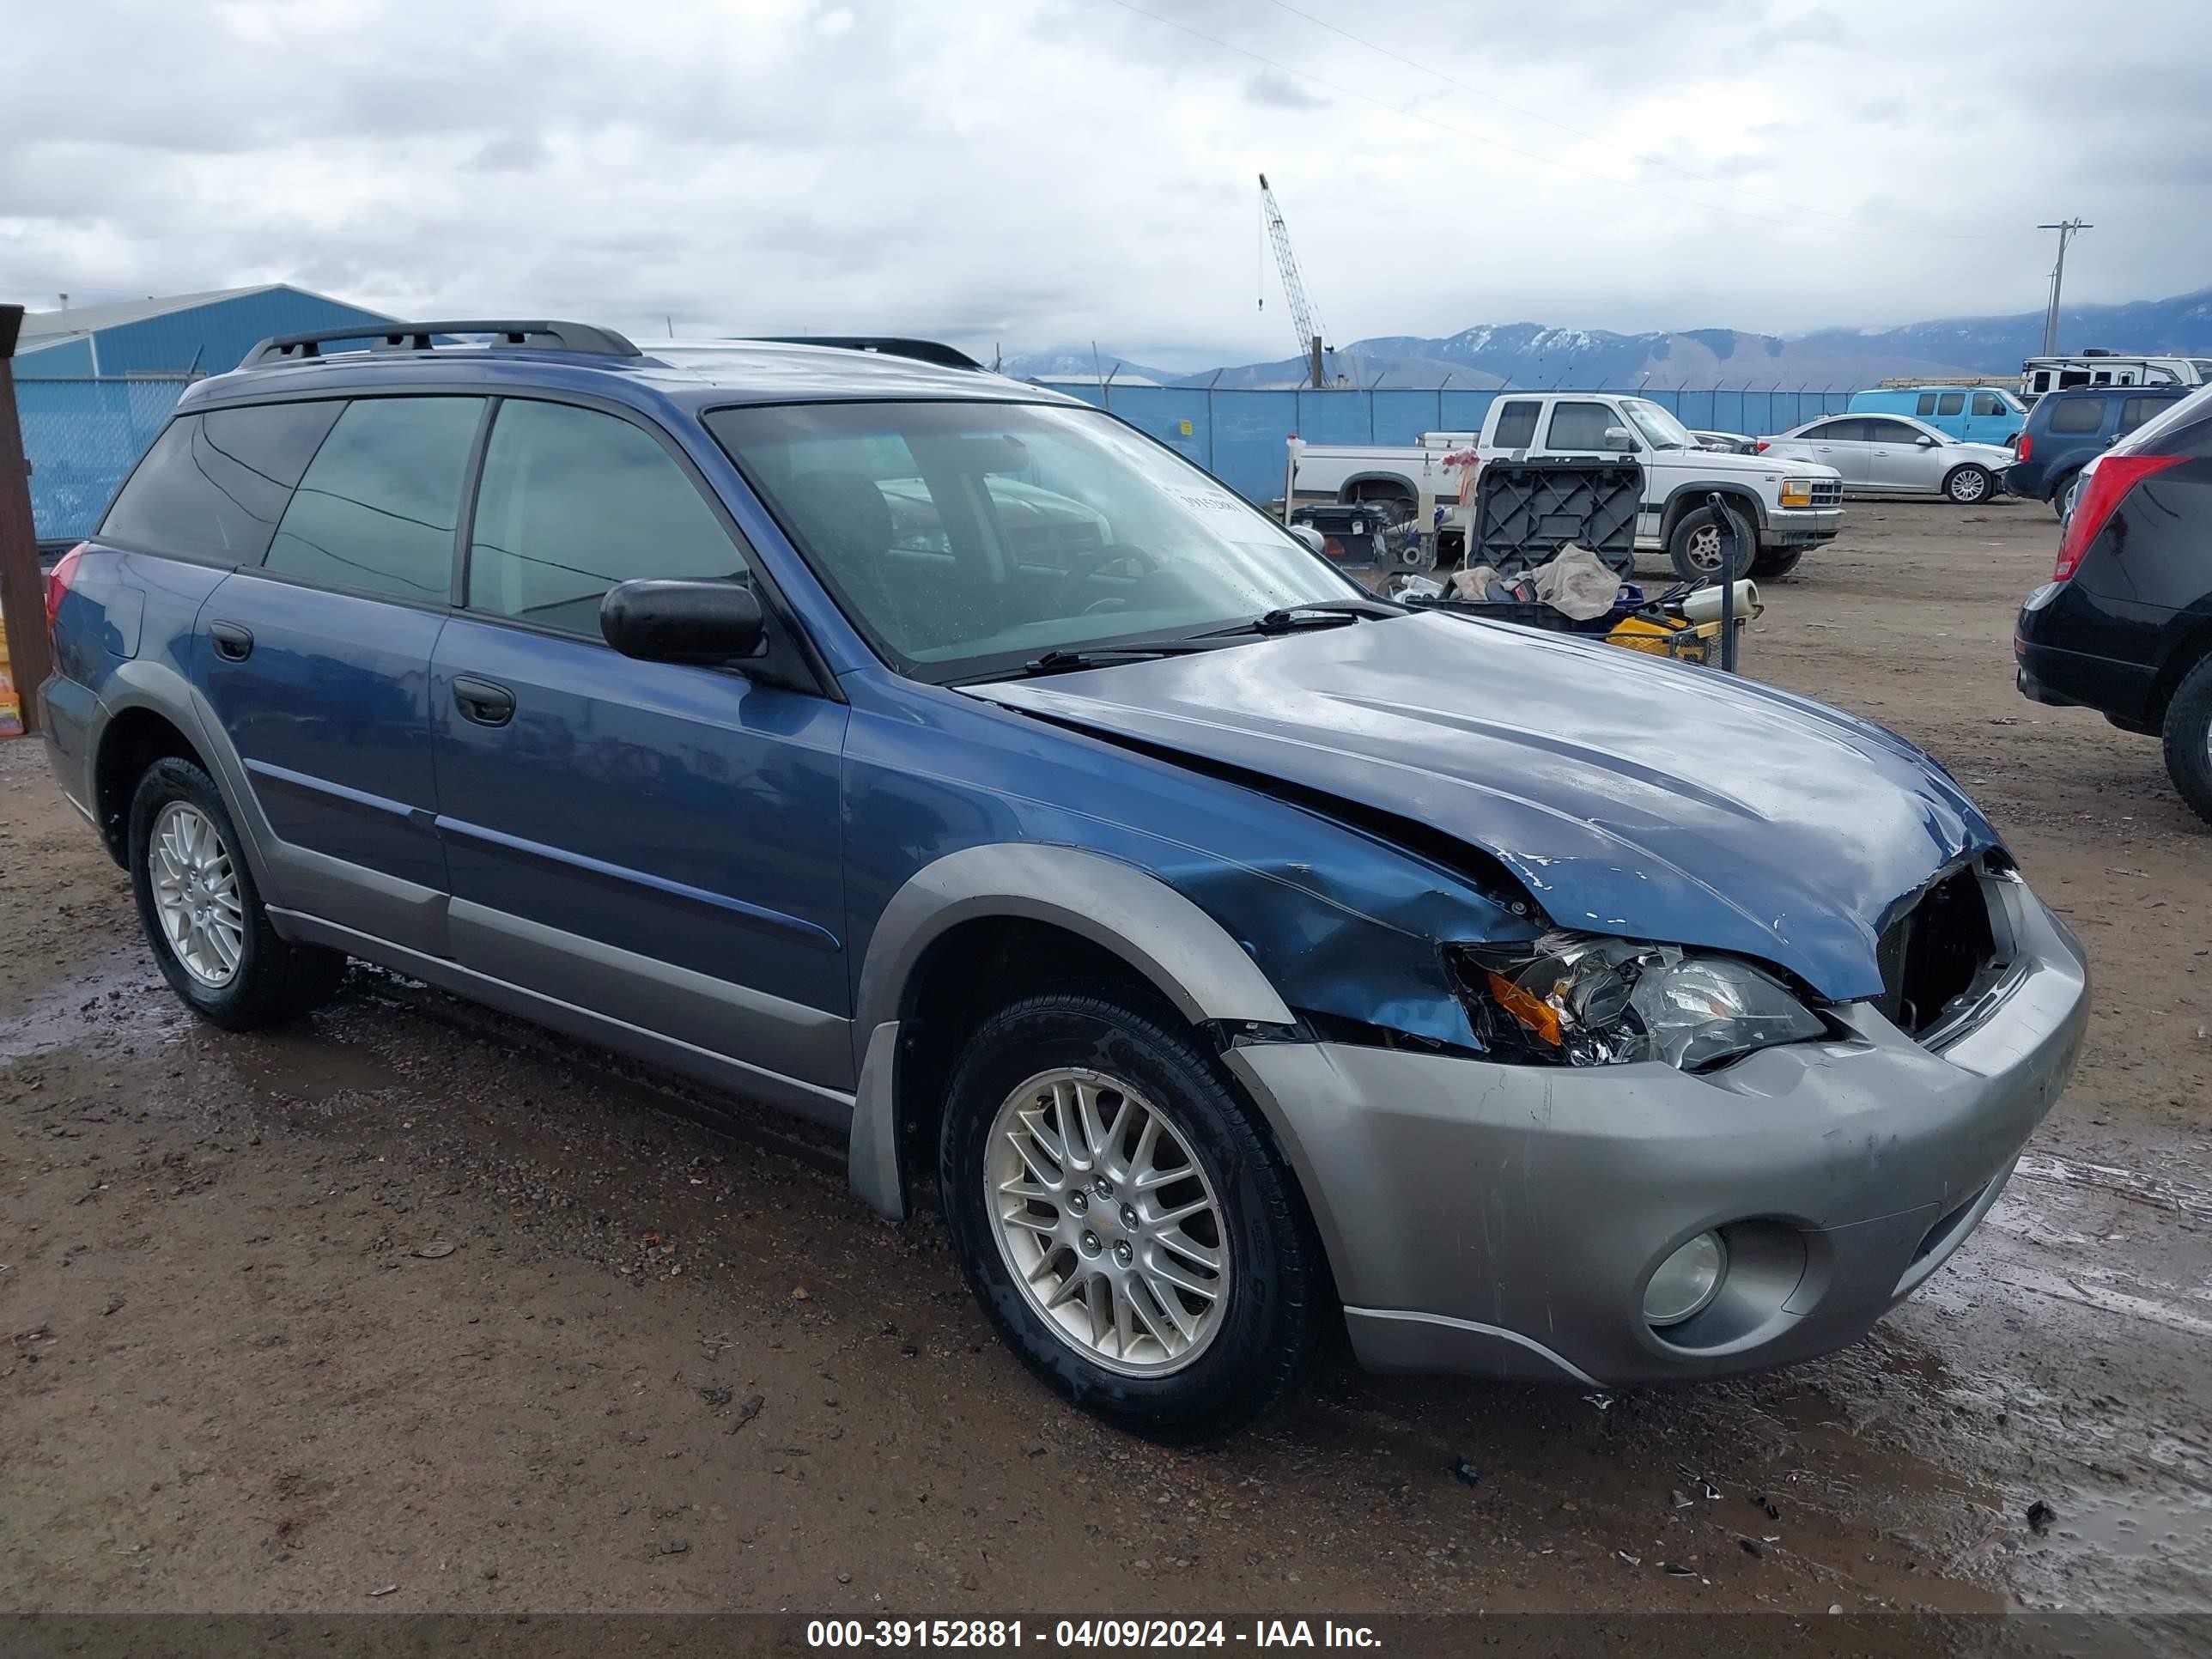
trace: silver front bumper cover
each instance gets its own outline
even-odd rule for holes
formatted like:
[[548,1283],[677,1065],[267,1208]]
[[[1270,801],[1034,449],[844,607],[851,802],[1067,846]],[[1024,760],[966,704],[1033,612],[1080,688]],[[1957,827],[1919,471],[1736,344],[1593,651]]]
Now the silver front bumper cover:
[[[1229,1061],[1276,1123],[1312,1202],[1359,1357],[1373,1369],[1622,1384],[1715,1376],[1803,1359],[1853,1342],[1954,1253],[1996,1198],[2024,1144],[2069,1081],[2087,1022],[2088,980],[2078,943],[2022,884],[1993,880],[2012,948],[2009,969],[1930,1049],[1864,1004],[1836,1010],[1847,1037],[1762,1051],[1711,1074],[1690,1075],[1656,1064],[1582,1070],[1521,1066],[1343,1044],[1253,1045],[1232,1049]],[[1711,1228],[1729,1241],[1729,1275],[1711,1310],[1662,1334],[1642,1317],[1642,1287],[1654,1267],[1680,1243]]]

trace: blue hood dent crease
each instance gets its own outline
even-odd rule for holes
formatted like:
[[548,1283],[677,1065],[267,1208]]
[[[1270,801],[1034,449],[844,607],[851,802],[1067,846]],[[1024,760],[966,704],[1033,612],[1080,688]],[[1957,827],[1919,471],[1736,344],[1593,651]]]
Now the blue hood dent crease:
[[1834,1001],[1871,997],[1882,990],[1875,940],[1899,906],[1947,865],[2000,843],[1981,812],[1931,759],[1880,726],[1764,685],[1575,639],[1443,615],[1415,616],[1277,637],[1218,651],[969,689],[1003,706],[1273,777],[1423,823],[1493,855],[1518,877],[1559,927],[1731,951],[1782,966]]

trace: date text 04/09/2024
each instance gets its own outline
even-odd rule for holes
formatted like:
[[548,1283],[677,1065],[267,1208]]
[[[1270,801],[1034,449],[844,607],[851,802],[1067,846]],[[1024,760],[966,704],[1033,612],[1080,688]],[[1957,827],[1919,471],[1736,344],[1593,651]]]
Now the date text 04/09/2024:
[[811,1648],[923,1648],[997,1650],[1030,1645],[1062,1649],[1138,1650],[1227,1647],[1232,1644],[1257,1648],[1380,1648],[1380,1638],[1370,1626],[1326,1620],[1256,1620],[1237,1627],[1221,1619],[1066,1619],[1030,1628],[1024,1620],[814,1620],[806,1626],[806,1643]]

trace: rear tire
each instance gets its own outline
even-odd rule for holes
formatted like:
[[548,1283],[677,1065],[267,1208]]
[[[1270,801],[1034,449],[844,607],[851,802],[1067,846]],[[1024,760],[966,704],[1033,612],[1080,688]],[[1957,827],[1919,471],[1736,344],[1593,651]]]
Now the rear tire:
[[[1070,1401],[1127,1431],[1171,1443],[1220,1437],[1262,1414],[1295,1386],[1320,1336],[1325,1280],[1317,1243],[1293,1177],[1254,1112],[1185,1027],[1110,992],[1048,992],[1014,1003],[985,1022],[964,1044],[951,1085],[939,1149],[940,1195],[952,1248],[970,1286],[1000,1334],[1038,1377]],[[1194,1218],[1169,1224],[1158,1218],[1203,1200]],[[1204,1297],[1176,1287],[1194,1281],[1220,1293]]]
[[1778,580],[1787,577],[1797,568],[1806,550],[1803,547],[1761,550],[1751,563],[1751,575],[1759,580]]
[[242,841],[212,780],[198,764],[167,757],[149,767],[134,793],[129,817],[129,860],[134,897],[157,964],[173,990],[197,1014],[227,1030],[245,1030],[298,1017],[326,1002],[341,985],[348,963],[343,953],[283,940],[272,928],[242,853]]
[[1993,476],[1989,470],[1977,464],[1968,463],[1955,468],[1944,480],[1943,493],[1954,503],[1964,506],[1979,504],[1988,500],[1993,492]]
[[[1722,580],[1723,559],[1720,535],[1721,519],[1711,507],[1701,507],[1683,515],[1675,526],[1668,541],[1668,557],[1679,579],[1692,584]],[[1734,557],[1727,576],[1732,580],[1744,577],[1758,553],[1756,533],[1738,508],[1726,506],[1723,510],[1734,526]]]
[[2063,520],[2065,514],[2067,499],[2078,477],[2078,471],[2067,472],[2055,482],[2048,501],[2055,515]]
[[2185,802],[2203,820],[2212,824],[2212,658],[2207,658],[2189,672],[2170,700],[2162,728],[2163,753],[2170,777]]

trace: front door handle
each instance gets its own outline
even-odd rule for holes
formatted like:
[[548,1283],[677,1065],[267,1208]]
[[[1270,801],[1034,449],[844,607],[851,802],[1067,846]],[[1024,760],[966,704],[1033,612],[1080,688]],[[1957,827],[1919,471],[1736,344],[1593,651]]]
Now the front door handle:
[[453,684],[453,701],[463,718],[486,726],[501,726],[512,720],[515,708],[514,696],[507,688],[487,680],[468,676],[457,677]]
[[220,620],[211,623],[209,632],[217,654],[225,660],[235,662],[244,661],[251,655],[254,642],[252,631],[240,623]]

